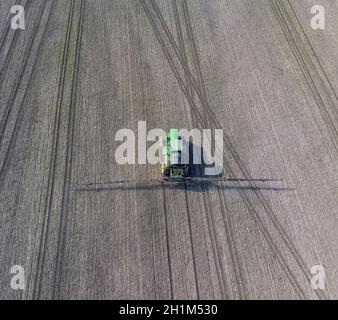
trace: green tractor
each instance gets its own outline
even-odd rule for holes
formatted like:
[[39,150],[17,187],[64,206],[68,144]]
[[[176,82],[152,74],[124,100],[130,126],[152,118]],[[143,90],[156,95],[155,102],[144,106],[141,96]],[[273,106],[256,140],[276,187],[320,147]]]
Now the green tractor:
[[164,178],[175,180],[183,179],[189,176],[189,164],[184,164],[183,161],[183,138],[179,134],[177,129],[167,129],[165,138],[162,142],[162,158],[161,171]]

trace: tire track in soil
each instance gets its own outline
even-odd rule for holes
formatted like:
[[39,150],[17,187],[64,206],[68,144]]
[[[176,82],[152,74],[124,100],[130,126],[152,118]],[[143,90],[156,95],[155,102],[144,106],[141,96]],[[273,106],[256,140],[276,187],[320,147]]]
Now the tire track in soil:
[[[188,192],[187,187],[185,184],[185,189],[186,207],[188,223],[190,241],[191,245],[192,256],[193,262],[194,276],[196,288],[197,297],[198,301],[200,298],[198,281],[196,265],[196,259],[195,255],[194,244],[192,234],[191,223],[191,219],[189,207],[188,202]],[[177,32],[177,36],[179,40],[179,45],[182,56],[186,64],[187,62],[188,64],[188,59],[186,53],[182,30],[182,25],[181,25],[179,13],[177,5],[177,0],[172,0],[172,4],[174,12],[176,28]],[[186,82],[189,87],[189,91],[192,98],[193,100],[193,94],[187,78],[186,77]]]
[[298,33],[297,28],[287,9],[281,1],[277,0],[271,0],[270,4],[274,13],[276,16],[288,44],[296,60],[317,104],[322,117],[325,123],[336,152],[338,153],[338,130],[337,126],[338,122],[337,96],[321,64],[316,55],[312,46],[298,18],[296,13],[290,3],[289,4],[299,26],[303,36],[310,47],[310,53],[303,42],[300,34]]
[[[215,223],[207,200],[207,196],[203,191],[202,196],[203,203],[205,208],[207,223],[210,239],[213,243],[212,247],[213,251],[214,260],[217,271],[218,282],[221,287],[225,282],[226,277],[221,258],[221,250],[217,240],[215,229]],[[194,69],[196,70],[198,82],[202,92],[206,97],[206,89],[202,75],[201,67],[196,42],[194,36],[189,13],[187,4],[184,0],[182,3],[182,9],[190,47],[192,51]],[[240,299],[242,299],[246,296],[243,293],[243,286],[240,275],[238,273],[238,256],[236,248],[234,244],[232,229],[228,221],[225,217],[228,214],[224,212],[225,208],[222,203],[221,208],[225,230],[226,230],[229,248],[233,266]],[[180,47],[180,50],[183,54],[182,58],[188,67],[188,59],[184,45],[182,27],[179,18],[179,13],[176,0],[173,1],[176,25],[178,31]],[[189,78],[185,75],[187,79],[190,95],[192,100],[195,101]],[[206,115],[204,105],[202,105],[202,111],[204,122],[208,127],[207,115]],[[194,118],[194,114],[192,112],[192,121],[194,127],[198,127]],[[220,201],[224,201],[222,194],[218,193]],[[229,298],[231,294],[228,292],[223,294]],[[225,286],[221,290],[221,292],[227,289]],[[203,187],[204,191],[206,190],[204,186]],[[188,197],[187,192],[185,197]],[[164,21],[164,18],[160,20]]]
[[170,298],[171,300],[174,299],[174,292],[172,276],[172,270],[171,265],[172,265],[171,261],[170,250],[169,233],[168,224],[168,218],[167,211],[166,200],[165,191],[163,183],[162,182],[163,198],[163,206],[165,222],[166,241],[167,245],[167,249],[168,265],[169,271],[170,291]]
[[[0,42],[0,55],[1,55],[4,48],[5,43],[9,34],[9,32],[11,29],[11,21],[12,17],[8,17],[10,18],[8,19],[5,27],[4,32],[1,37]],[[11,52],[11,54],[7,54],[6,59],[6,61],[4,64],[5,66],[9,65],[6,62],[10,60],[8,56],[10,55],[11,57],[12,52],[11,48],[13,45],[14,40],[17,39],[18,35],[18,32],[15,32],[13,36],[12,41],[10,44],[9,53]],[[25,10],[25,15],[26,15],[30,5],[32,1],[25,0],[27,1],[23,2],[25,1],[21,1],[17,4],[24,6]],[[1,80],[2,78],[2,70],[3,66],[0,66],[0,78]],[[2,84],[2,80],[0,82],[0,84]]]
[[55,184],[56,160],[59,147],[58,142],[61,123],[61,112],[64,94],[66,79],[66,73],[67,69],[70,44],[70,38],[73,21],[75,1],[71,0],[69,8],[65,39],[59,80],[57,101],[53,123],[53,131],[52,147],[49,168],[49,173],[47,183],[47,191],[43,213],[42,227],[37,256],[36,273],[34,277],[33,294],[33,299],[39,299],[42,283],[42,276],[45,258],[45,245],[47,241],[49,226],[53,196]]
[[[40,12],[41,19],[35,26],[32,36],[26,49],[23,56],[23,61],[18,75],[16,84],[9,102],[6,106],[4,117],[0,118],[0,154],[4,154],[4,159],[1,164],[0,169],[0,180],[4,173],[4,169],[8,164],[9,158],[9,153],[13,144],[14,138],[16,134],[18,124],[22,111],[22,107],[30,85],[32,77],[33,76],[38,59],[39,53],[40,48],[42,44],[45,31],[46,30],[50,15],[50,11],[49,14],[42,37],[38,46],[37,54],[35,58],[33,63],[33,67],[29,76],[29,79],[24,91],[24,95],[18,111],[16,116],[13,128],[8,144],[4,146],[4,142],[6,131],[10,117],[16,99],[19,91],[23,76],[26,70],[30,57],[30,53],[35,42],[38,31],[41,24],[43,14],[44,14],[48,2],[46,1]],[[5,74],[3,73],[0,77]],[[0,86],[2,86],[2,82]]]
[[[228,136],[226,134],[224,141],[228,150],[235,161],[243,176],[250,181],[250,185],[254,189],[253,193],[263,208],[267,216],[277,232],[287,249],[294,259],[306,279],[310,281],[311,277],[309,273],[308,268],[289,237],[277,218],[268,202],[265,198],[262,193],[257,187],[247,169],[239,157]],[[282,252],[277,246],[270,233],[258,213],[248,195],[239,189],[239,194],[252,215],[272,251],[276,256],[294,288],[296,293],[302,298],[306,298],[306,294],[292,272]],[[144,6],[145,12],[151,24],[175,77],[177,80],[191,107],[195,112],[198,117],[199,122],[204,126],[203,118],[194,102],[191,99],[179,72],[175,65],[172,57],[169,52],[154,20],[144,2],[141,0],[142,5]],[[165,29],[168,39],[171,44],[180,63],[188,77],[194,89],[200,100],[207,108],[209,112],[209,121],[217,128],[221,127],[215,115],[209,105],[205,100],[199,89],[196,81],[180,55],[177,45],[173,40],[169,30]],[[231,178],[235,178],[234,170],[230,167],[229,163],[226,163],[226,169]],[[326,298],[323,293],[315,292],[318,298]]]
[[[69,203],[71,188],[73,153],[75,122],[77,99],[77,93],[79,73],[79,69],[81,54],[81,48],[84,22],[85,0],[81,0],[80,14],[78,26],[78,30],[76,42],[76,46],[75,63],[73,73],[73,78],[69,111],[67,136],[66,159],[65,158],[66,168],[64,174],[64,179],[63,192],[61,206],[61,211],[59,233],[57,247],[56,266],[53,281],[53,291],[52,295],[53,299],[57,298],[60,299],[61,289],[61,279],[63,267],[63,259],[66,235],[66,226],[69,210]],[[57,292],[55,291],[57,286]]]
[[[241,265],[239,261],[239,257],[236,245],[233,234],[233,230],[230,217],[228,213],[228,210],[225,204],[226,203],[224,194],[221,192],[217,192],[220,199],[222,216],[223,216],[223,221],[226,232],[230,254],[234,271],[237,286],[240,299],[244,299],[248,296],[245,292],[245,287],[243,281],[243,273]],[[182,4],[183,9],[186,23],[188,29],[188,33],[192,46],[193,57],[195,68],[197,75],[197,80],[202,94],[205,100],[208,101],[206,87],[202,73],[202,69],[196,42],[188,8],[188,5],[186,1],[183,1]],[[204,119],[204,125],[209,129],[209,123],[207,115],[205,109],[205,107],[202,103],[202,107]],[[206,203],[206,196],[203,192],[203,198]]]

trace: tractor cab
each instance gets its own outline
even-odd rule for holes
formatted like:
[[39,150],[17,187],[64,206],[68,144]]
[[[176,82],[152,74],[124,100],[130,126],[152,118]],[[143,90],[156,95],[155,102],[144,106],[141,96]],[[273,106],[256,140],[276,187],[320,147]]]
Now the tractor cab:
[[189,172],[189,164],[183,164],[183,140],[181,136],[179,136],[177,129],[168,129],[166,132],[166,136],[162,143],[162,158],[161,171],[163,176],[167,178],[176,179],[184,178],[188,176]]

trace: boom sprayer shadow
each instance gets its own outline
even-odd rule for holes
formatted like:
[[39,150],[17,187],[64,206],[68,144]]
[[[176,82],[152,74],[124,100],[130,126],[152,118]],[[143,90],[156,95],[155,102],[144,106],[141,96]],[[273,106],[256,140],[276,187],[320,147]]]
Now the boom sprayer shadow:
[[[293,191],[294,189],[286,187],[280,186],[281,179],[258,178],[256,179],[234,178],[226,178],[223,173],[216,176],[205,176],[204,174],[206,167],[205,160],[205,154],[202,148],[189,142],[189,173],[188,177],[177,179],[163,179],[163,177],[158,179],[136,180],[127,180],[100,182],[92,182],[74,186],[72,191],[79,192],[102,192],[125,191],[135,190],[138,191],[144,191],[146,190],[153,191],[157,189],[184,190],[188,190],[196,192],[204,192],[208,190],[231,191],[236,191],[240,190],[247,191],[254,191],[258,190],[265,191]],[[201,150],[202,160],[199,164],[194,164],[193,159],[194,150]]]

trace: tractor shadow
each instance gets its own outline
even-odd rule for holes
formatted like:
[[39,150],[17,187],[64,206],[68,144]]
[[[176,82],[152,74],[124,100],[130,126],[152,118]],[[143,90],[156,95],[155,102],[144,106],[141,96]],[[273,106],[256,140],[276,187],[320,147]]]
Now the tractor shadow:
[[[192,178],[208,178],[211,182],[213,179],[217,179],[223,176],[223,168],[220,174],[211,176],[205,176],[205,172],[206,168],[211,167],[206,165],[206,161],[204,160],[208,157],[204,151],[203,147],[192,143],[193,142],[189,142],[189,166],[190,170],[189,175]],[[195,164],[194,161],[194,154],[196,154],[200,152],[201,156],[201,159],[200,163]]]

